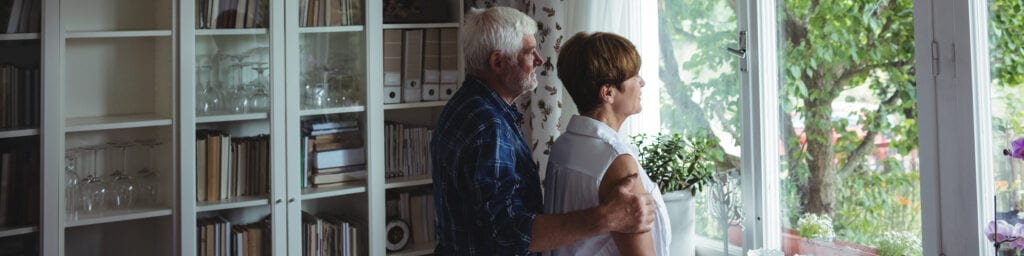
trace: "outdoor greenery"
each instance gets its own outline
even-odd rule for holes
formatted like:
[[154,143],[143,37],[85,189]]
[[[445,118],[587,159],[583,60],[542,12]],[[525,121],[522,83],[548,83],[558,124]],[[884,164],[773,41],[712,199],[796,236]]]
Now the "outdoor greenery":
[[[912,0],[781,0],[778,8],[780,60],[779,114],[783,148],[781,166],[782,207],[785,214],[784,227],[793,228],[801,214],[811,213],[833,217],[837,238],[871,246],[883,246],[877,238],[887,231],[900,231],[920,237],[921,219],[919,175],[916,161],[917,139],[917,94]],[[659,16],[661,53],[660,78],[665,84],[665,98],[660,113],[665,129],[684,133],[712,131],[721,143],[711,149],[724,155],[715,163],[719,170],[740,170],[740,157],[725,153],[727,148],[739,148],[740,134],[738,60],[724,51],[725,46],[735,47],[738,35],[735,0],[708,1],[702,0],[661,1]],[[1024,3],[1016,0],[990,0],[991,63],[994,94],[1002,106],[994,106],[994,129],[1003,136],[1024,134],[1024,102],[1020,101],[1024,88],[1024,38],[1015,32],[1024,29]],[[704,227],[698,227],[698,232],[716,238],[723,237],[712,217],[697,216]],[[1022,189],[1021,172],[997,179],[1011,180],[1010,189]],[[698,207],[709,207],[715,203],[698,197]]]
[[[912,0],[867,1],[807,0],[783,0],[779,10],[782,78],[780,92],[780,117],[785,156],[782,160],[784,204],[792,224],[800,214],[809,213],[835,217],[836,232],[841,240],[852,236],[871,236],[888,230],[886,222],[869,223],[859,216],[877,216],[881,214],[873,211],[884,210],[886,201],[866,201],[856,197],[881,197],[891,193],[845,190],[846,182],[870,181],[869,177],[916,172],[916,165],[899,165],[900,156],[912,155],[917,146],[916,105]],[[660,20],[662,56],[667,56],[659,66],[669,101],[660,111],[668,129],[686,132],[716,130],[718,136],[739,138],[739,90],[736,58],[723,52],[722,47],[736,45],[735,1],[684,0],[680,1],[662,1]],[[899,154],[885,155],[880,168],[868,166],[867,159],[877,152],[876,143],[879,139],[887,140],[887,148]],[[856,111],[838,112],[832,108],[836,102],[862,103]],[[739,157],[726,155],[719,164],[720,169],[739,168]],[[853,208],[835,203],[841,199],[844,203],[861,201],[876,204],[871,207]],[[692,55],[681,56],[674,51],[684,45],[697,48]],[[869,99],[862,99],[848,92],[856,89],[868,91]],[[738,147],[739,139],[731,139],[732,145],[721,145],[715,148]],[[903,225],[911,232],[920,233],[919,225]],[[900,214],[921,216],[919,208]],[[683,79],[682,73],[692,74],[696,79]],[[865,244],[875,244],[874,239],[863,238]],[[905,198],[919,204],[916,195]],[[879,232],[859,233],[871,229]]]

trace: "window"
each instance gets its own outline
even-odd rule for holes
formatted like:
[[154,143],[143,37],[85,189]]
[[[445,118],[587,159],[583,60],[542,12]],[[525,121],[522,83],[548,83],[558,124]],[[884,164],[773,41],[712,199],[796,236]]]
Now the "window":
[[[989,76],[989,94],[981,97],[989,97],[991,120],[991,148],[984,154],[990,157],[993,179],[991,184],[995,197],[995,218],[1006,221],[1011,224],[1023,223],[1024,211],[1024,161],[1004,154],[1004,150],[1012,150],[1011,142],[1024,136],[1024,104],[1021,100],[1024,95],[1024,59],[1020,54],[1020,48],[1024,43],[1024,37],[1019,35],[1019,30],[1024,24],[1024,4],[1019,1],[997,0],[990,0],[988,22],[989,51],[988,58],[990,71]],[[986,217],[985,222],[989,221],[993,217]]]
[[[695,239],[698,253],[718,255],[730,250],[735,253],[742,245],[742,215],[740,176],[741,171],[740,86],[741,76],[736,58],[723,49],[727,45],[735,45],[740,29],[737,7],[726,0],[707,1],[699,0],[663,1],[658,7],[658,38],[661,58],[658,78],[660,82],[647,83],[660,95],[660,104],[644,107],[646,115],[657,114],[660,124],[643,125],[659,127],[665,132],[678,133],[700,139],[713,138],[719,142],[712,149],[716,164],[715,181],[694,198],[695,209],[693,218]],[[672,216],[673,223],[688,220],[679,216]],[[643,120],[658,120],[651,117]],[[672,234],[676,236],[689,234]]]
[[782,247],[789,253],[838,255],[837,247],[852,244],[847,250],[871,251],[879,247],[886,232],[903,232],[904,236],[890,236],[921,241],[921,221],[920,178],[917,157],[916,89],[915,85],[912,1],[826,1],[780,0],[778,9],[780,55],[779,114],[783,153],[780,164]]
[[[921,235],[921,200],[917,141],[913,1],[830,1],[778,0],[779,91],[779,183],[781,194],[778,211],[783,247],[788,253],[835,254],[827,248],[818,250],[799,244],[814,234],[800,235],[799,219],[807,214],[828,215],[833,232],[827,236],[836,242],[820,243],[824,247],[853,247],[868,253],[880,246],[880,240],[886,232],[901,232],[919,242]],[[718,139],[718,170],[723,176],[696,199],[696,235],[720,251],[742,244],[743,209],[739,201],[741,168],[741,136],[761,136],[765,134],[741,134],[741,84],[744,78],[737,58],[724,49],[728,46],[735,46],[740,33],[746,29],[735,1],[663,1],[659,7],[659,23],[661,103],[658,109],[661,129],[686,134],[704,134]]]

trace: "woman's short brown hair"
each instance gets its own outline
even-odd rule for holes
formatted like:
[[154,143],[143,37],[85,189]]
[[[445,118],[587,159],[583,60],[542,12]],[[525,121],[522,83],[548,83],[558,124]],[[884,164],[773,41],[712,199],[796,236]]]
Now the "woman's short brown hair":
[[604,86],[612,86],[620,90],[624,81],[638,74],[641,63],[640,57],[634,45],[627,39],[616,34],[600,32],[589,34],[581,32],[574,35],[562,45],[559,51],[557,63],[558,76],[576,104],[580,114],[587,114],[594,110],[603,102],[600,96],[600,89]]

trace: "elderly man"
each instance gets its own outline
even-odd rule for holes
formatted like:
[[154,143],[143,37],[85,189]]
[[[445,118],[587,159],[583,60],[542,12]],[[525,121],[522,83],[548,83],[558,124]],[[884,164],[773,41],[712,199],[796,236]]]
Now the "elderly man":
[[534,20],[517,10],[504,7],[496,7],[483,10],[474,9],[466,16],[460,36],[464,49],[467,75],[462,87],[450,100],[441,113],[431,142],[432,172],[438,223],[437,234],[440,241],[434,253],[441,255],[530,255],[567,245],[582,239],[607,232],[638,233],[649,231],[654,220],[654,207],[650,194],[632,192],[637,176],[622,179],[613,195],[596,207],[562,214],[543,214],[543,200],[538,171],[519,126],[523,117],[512,104],[514,99],[538,86],[534,68],[543,64],[533,35],[538,28]]

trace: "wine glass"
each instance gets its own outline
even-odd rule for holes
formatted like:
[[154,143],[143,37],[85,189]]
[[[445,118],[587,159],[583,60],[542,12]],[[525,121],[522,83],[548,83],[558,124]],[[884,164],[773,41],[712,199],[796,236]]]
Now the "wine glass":
[[135,189],[132,179],[133,177],[126,172],[127,168],[127,148],[132,144],[128,143],[110,143],[111,148],[119,149],[120,153],[120,168],[116,168],[110,175],[109,187],[112,193],[111,201],[110,202],[112,207],[118,209],[123,209],[130,208],[133,202]]
[[252,87],[254,87],[255,91],[250,98],[251,110],[255,112],[265,112],[270,110],[270,96],[267,92],[267,84],[270,82],[264,78],[264,73],[270,66],[264,66],[268,63],[258,63],[251,68],[258,73],[258,78],[252,82]]
[[67,218],[70,220],[77,220],[81,204],[80,199],[80,191],[79,180],[80,178],[76,170],[78,167],[78,159],[79,149],[68,149],[65,153],[65,197]]
[[213,114],[221,109],[222,100],[220,99],[221,93],[213,84],[211,78],[213,74],[213,66],[210,62],[210,57],[206,55],[199,55],[198,59],[207,61],[197,61],[200,65],[197,65],[197,85],[196,96],[197,113],[201,116],[209,115]]
[[245,91],[245,86],[243,82],[243,71],[244,67],[250,65],[249,63],[244,63],[243,60],[248,56],[244,55],[235,55],[225,54],[224,57],[225,58],[235,61],[235,63],[230,65],[235,71],[235,82],[232,84],[236,87],[232,90],[228,90],[232,93],[229,97],[228,104],[229,104],[228,109],[231,113],[244,113],[249,111],[250,103]]
[[135,180],[138,187],[136,200],[137,204],[141,203],[147,206],[155,206],[158,198],[158,185],[159,187],[157,172],[149,166],[155,165],[154,152],[155,147],[161,144],[161,143],[154,140],[148,140],[146,141],[138,141],[138,144],[146,148],[146,155],[145,160],[146,162],[136,174],[135,176]]
[[106,196],[107,190],[102,178],[98,174],[98,161],[97,157],[100,151],[105,149],[101,146],[94,146],[85,148],[92,154],[92,163],[91,173],[81,180],[82,204],[82,209],[87,212],[94,213],[101,211],[105,209]]

